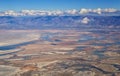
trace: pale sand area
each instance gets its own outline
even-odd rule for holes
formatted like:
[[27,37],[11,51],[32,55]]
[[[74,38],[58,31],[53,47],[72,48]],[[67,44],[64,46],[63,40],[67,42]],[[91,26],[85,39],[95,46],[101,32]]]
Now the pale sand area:
[[9,66],[4,65],[0,65],[0,76],[15,76],[13,75],[21,70],[17,67]]
[[26,32],[22,31],[21,32],[19,31],[20,32],[9,31],[5,32],[7,31],[3,32],[0,32],[0,46],[4,46],[13,45],[26,42],[37,40],[40,38],[40,34],[37,32],[35,32],[31,31],[33,32],[27,31],[29,32],[24,31]]
[[3,50],[5,51],[0,50],[0,59],[8,58],[12,56],[14,56],[9,54],[17,52],[24,50],[20,48],[21,49],[17,49],[7,50]]
[[[9,48],[9,45],[14,45],[23,43],[27,42],[36,41],[34,40],[39,40],[40,37],[40,33],[35,31],[25,31],[19,30],[21,31],[17,30],[19,31],[7,30],[9,31],[0,31],[0,47],[2,48],[3,47],[4,49],[4,46],[8,46]],[[24,50],[21,48],[16,48],[14,49],[6,50],[8,49],[4,50],[0,50],[0,59],[8,58],[12,56],[12,55],[9,54],[17,52]]]
[[9,50],[1,51],[0,49],[0,54],[5,54],[15,52],[17,52],[23,49],[12,49],[14,50]]

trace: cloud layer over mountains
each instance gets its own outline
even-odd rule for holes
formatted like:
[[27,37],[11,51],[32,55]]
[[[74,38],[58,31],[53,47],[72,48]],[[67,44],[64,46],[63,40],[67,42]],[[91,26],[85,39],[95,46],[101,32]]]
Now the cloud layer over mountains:
[[100,8],[96,9],[87,9],[83,8],[79,10],[77,10],[75,9],[63,11],[59,10],[50,11],[44,10],[28,10],[14,11],[13,10],[3,11],[0,12],[0,16],[54,16],[61,15],[59,16],[73,15],[85,15],[83,14],[88,15],[86,14],[90,15],[88,14],[99,15],[110,15],[108,14],[113,15],[120,15],[120,11],[116,9],[111,8],[103,9]]

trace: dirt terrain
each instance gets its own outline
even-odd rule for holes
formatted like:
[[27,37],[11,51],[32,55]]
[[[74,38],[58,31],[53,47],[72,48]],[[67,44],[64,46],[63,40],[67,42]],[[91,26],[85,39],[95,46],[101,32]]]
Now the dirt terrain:
[[[9,71],[8,75],[4,74],[7,73],[4,71],[0,71],[0,72],[0,76],[48,76],[119,76],[120,74],[120,50],[119,52],[120,46],[120,35],[119,37],[120,32],[118,31],[110,31],[106,33],[103,31],[96,32],[92,31],[82,31],[84,32],[77,30],[11,30],[7,31],[3,30],[7,33],[2,36],[7,35],[8,32],[13,34],[14,35],[13,39],[7,39],[9,38],[3,39],[1,36],[0,39],[2,39],[8,41],[10,45],[11,44],[15,44],[14,48],[8,50],[4,49],[1,49],[0,52],[0,70],[2,70],[3,67],[1,67],[2,66],[6,66],[13,67],[13,68],[4,67],[6,69],[16,71],[14,74],[10,71]],[[24,42],[28,42],[30,41],[34,41],[31,43],[32,42],[23,44]],[[24,35],[20,38],[16,38],[20,36],[18,35]],[[19,51],[14,50],[19,48]],[[3,45],[4,41],[3,43],[1,42],[0,44]],[[1,33],[3,31],[0,31],[0,35]],[[9,44],[7,44],[4,44],[5,46]],[[22,44],[23,45],[19,45],[17,44]],[[16,40],[14,42],[15,37]],[[12,46],[8,46],[6,47],[10,47]]]

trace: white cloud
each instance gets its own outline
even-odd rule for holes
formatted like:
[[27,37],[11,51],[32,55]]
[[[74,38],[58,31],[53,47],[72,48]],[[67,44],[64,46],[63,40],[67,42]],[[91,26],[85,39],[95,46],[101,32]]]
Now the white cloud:
[[89,17],[86,17],[82,19],[81,22],[81,23],[86,24],[88,24],[90,20],[90,19],[87,18]]
[[64,13],[64,12],[60,10],[56,10],[56,11],[48,11],[47,14],[49,14],[51,12],[51,15],[63,15]]
[[112,13],[113,13],[119,10],[111,8],[103,9],[100,8],[96,9],[87,9],[83,8],[79,10],[74,9],[65,11],[57,10],[52,11],[40,10],[22,10],[18,12],[17,10],[17,12],[12,10],[4,11],[5,12],[0,12],[0,16],[37,16],[37,15],[41,16],[54,15],[80,15],[90,13],[96,13],[100,15],[101,14],[104,12],[109,13],[107,12]]
[[72,10],[67,10],[66,12],[69,14],[77,14],[78,10],[74,9]]
[[109,8],[103,9],[99,8],[95,9],[88,9],[82,8],[79,13],[82,14],[90,13],[91,12],[99,14],[103,14],[101,13],[105,12],[109,13],[108,12],[110,13],[118,11],[117,9]]
[[4,14],[5,15],[12,15],[17,16],[17,13],[16,12],[12,10],[7,10],[9,11],[5,11]]
[[37,15],[43,15],[41,16],[46,15],[47,15],[47,12],[43,10],[23,10],[22,9],[21,14],[26,15],[34,15],[32,16]]
[[95,9],[92,11],[98,14],[101,14],[102,13],[102,9],[100,8],[96,9]]
[[102,12],[110,13],[118,11],[116,10],[118,9],[108,8],[104,9],[98,8],[99,9],[94,9],[92,12],[100,14],[102,14]]
[[81,14],[85,14],[89,12],[89,10],[87,9],[83,9],[85,8],[81,9],[79,13]]
[[108,9],[104,9],[104,12],[116,12],[117,10],[118,9],[109,8]]

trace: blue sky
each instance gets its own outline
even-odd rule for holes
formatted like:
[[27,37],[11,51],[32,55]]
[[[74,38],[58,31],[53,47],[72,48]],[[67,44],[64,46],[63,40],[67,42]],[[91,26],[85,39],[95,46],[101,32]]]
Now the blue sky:
[[59,10],[74,9],[89,8],[93,9],[98,8],[113,8],[120,9],[120,0],[0,0],[0,11],[9,10],[15,10],[17,11],[25,9],[32,10],[41,10],[39,9],[46,10],[55,10],[59,9]]

